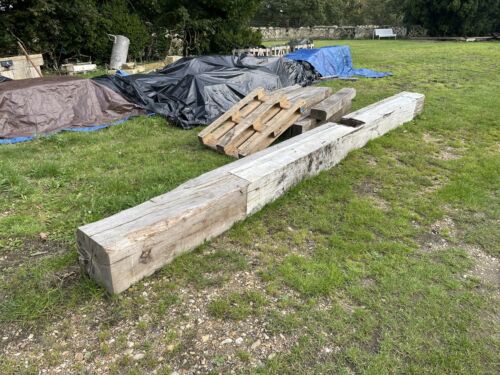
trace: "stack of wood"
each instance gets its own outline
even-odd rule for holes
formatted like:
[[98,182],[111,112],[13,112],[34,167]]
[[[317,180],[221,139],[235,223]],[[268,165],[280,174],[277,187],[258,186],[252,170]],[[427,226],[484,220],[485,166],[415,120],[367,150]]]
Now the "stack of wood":
[[83,74],[97,70],[97,65],[92,63],[93,62],[79,62],[75,63],[71,63],[63,64],[61,65],[62,71],[71,76],[77,74]]
[[216,120],[200,132],[198,136],[201,143],[220,152],[237,158],[249,155],[268,147],[290,128],[292,135],[301,134],[327,121],[336,121],[350,110],[352,99],[357,95],[354,88],[345,88],[332,95],[331,89],[327,87],[302,87],[295,85],[268,94],[262,87],[253,91]]
[[302,49],[312,49],[314,48],[314,44],[312,40],[306,39],[303,39],[299,40],[291,40],[289,43],[290,49],[291,47],[292,52]]

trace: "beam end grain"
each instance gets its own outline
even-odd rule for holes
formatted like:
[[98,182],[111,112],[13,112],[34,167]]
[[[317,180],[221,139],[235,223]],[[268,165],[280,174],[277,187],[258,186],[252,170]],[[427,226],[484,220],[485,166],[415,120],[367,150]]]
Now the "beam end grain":
[[233,224],[246,216],[247,188],[248,182],[228,173],[208,174],[208,179],[201,176],[195,184],[189,181],[171,192],[155,198],[143,204],[124,211],[105,219],[79,228],[77,232],[77,239],[81,264],[89,274],[106,288],[110,293],[120,293],[134,283],[156,271],[182,253],[194,249],[205,241],[218,235],[230,228]]

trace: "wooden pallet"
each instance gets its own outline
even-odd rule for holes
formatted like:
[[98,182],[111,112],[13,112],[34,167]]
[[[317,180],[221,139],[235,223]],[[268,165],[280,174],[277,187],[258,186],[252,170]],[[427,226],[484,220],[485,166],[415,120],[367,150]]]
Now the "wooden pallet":
[[242,157],[264,149],[270,145],[298,120],[303,116],[302,112],[315,104],[320,102],[331,94],[331,89],[324,87],[307,87],[293,86],[278,90],[272,93],[267,93],[262,89],[257,89],[253,91],[224,114],[200,132],[198,136],[201,143],[218,151],[234,157]]

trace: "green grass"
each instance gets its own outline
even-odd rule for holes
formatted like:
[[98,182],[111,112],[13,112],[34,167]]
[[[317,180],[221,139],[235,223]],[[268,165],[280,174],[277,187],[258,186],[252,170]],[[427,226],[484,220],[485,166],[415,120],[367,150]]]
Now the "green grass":
[[241,320],[246,318],[251,315],[258,314],[260,310],[266,303],[265,297],[258,292],[254,291],[247,291],[240,294],[236,293],[232,293],[225,297],[213,300],[208,306],[208,311],[211,316],[220,319],[226,319]]
[[[464,277],[474,266],[471,247],[498,258],[500,254],[500,105],[500,45],[496,43],[443,43],[400,41],[340,41],[351,46],[355,66],[393,72],[393,77],[348,82],[332,81],[322,83],[336,90],[348,85],[357,89],[356,109],[404,90],[426,94],[425,110],[419,118],[354,152],[336,167],[302,183],[252,217],[238,224],[225,235],[180,258],[119,296],[112,297],[78,272],[74,232],[79,225],[95,221],[172,189],[183,182],[226,163],[231,159],[199,146],[195,130],[185,131],[172,127],[159,117],[139,118],[97,133],[62,133],[25,144],[0,146],[0,253],[2,269],[0,279],[0,331],[9,332],[21,327],[42,336],[71,312],[80,316],[82,324],[100,311],[99,329],[106,330],[131,321],[146,343],[156,349],[168,345],[153,335],[160,329],[166,332],[193,319],[176,313],[191,310],[183,305],[188,295],[222,291],[205,305],[210,318],[235,329],[246,319],[257,318],[264,322],[269,335],[284,335],[295,344],[272,359],[263,358],[263,367],[253,368],[250,361],[256,354],[249,348],[239,348],[232,363],[220,346],[210,360],[219,371],[228,371],[236,365],[243,372],[271,374],[324,373],[352,374],[427,373],[481,374],[498,372],[498,286],[487,285],[478,277]],[[22,357],[0,356],[1,373],[32,373],[48,366],[48,359],[32,359],[25,368]],[[118,373],[148,371],[157,364],[148,355],[134,368],[128,356],[112,364],[111,371]],[[104,352],[95,356],[124,351],[127,331],[111,345],[106,334],[88,344]],[[251,273],[261,282],[263,291],[243,286],[229,288],[235,274]],[[197,329],[190,327],[189,333],[171,340],[188,352]],[[173,371],[179,349],[174,349],[162,371]],[[427,250],[429,240],[447,241],[445,246]],[[170,315],[176,315],[176,324],[163,322]],[[453,222],[451,227],[435,225],[446,220]],[[49,253],[41,256],[29,256],[41,249]],[[46,240],[39,239],[42,232],[49,236]],[[140,320],[147,313],[147,323]]]

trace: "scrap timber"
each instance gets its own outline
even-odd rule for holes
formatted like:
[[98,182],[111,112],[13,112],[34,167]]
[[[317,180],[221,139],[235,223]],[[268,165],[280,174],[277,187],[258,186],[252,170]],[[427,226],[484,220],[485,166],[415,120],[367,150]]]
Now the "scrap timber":
[[322,101],[316,104],[311,108],[305,110],[303,115],[291,128],[291,136],[301,134],[314,128],[328,121],[331,122],[337,122],[344,115],[350,112],[352,104],[352,101],[356,95],[356,90],[353,88],[344,88]]
[[[309,87],[291,86],[268,94],[262,89],[256,89],[236,104],[228,111],[199,133],[199,139],[201,143],[218,151],[234,157],[243,157],[264,149],[277,140],[284,132],[293,126],[292,133],[300,134],[315,127],[320,123],[330,119],[337,120],[350,109],[352,100],[356,93],[354,89],[350,88],[343,89],[332,96],[330,87]],[[319,113],[319,118],[312,116]]]
[[[337,164],[351,151],[362,147],[368,142],[413,119],[423,109],[424,95],[415,93],[404,92],[343,117],[338,124],[330,122],[298,136],[204,174],[181,185],[172,191],[102,220],[77,228],[77,240],[81,264],[90,275],[112,293],[120,293],[139,280],[153,273],[182,253],[192,250],[204,242],[224,232],[237,222],[261,209],[265,205],[282,195],[285,191],[305,178],[312,176]],[[252,100],[259,100],[259,92]]]
[[32,78],[37,78],[41,77],[40,68],[44,63],[42,54],[33,54],[35,55],[18,56],[4,57],[0,57],[0,75],[4,76],[11,79],[16,80]]
[[350,110],[351,106],[351,100],[355,97],[356,93],[355,89],[351,88],[344,88],[320,103],[312,107],[310,112],[310,116],[320,121],[324,121],[328,120],[333,121],[337,121]]

